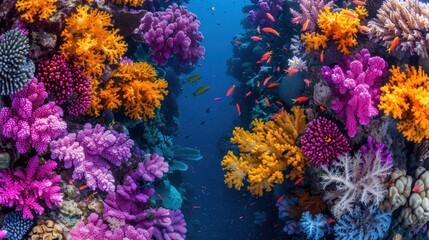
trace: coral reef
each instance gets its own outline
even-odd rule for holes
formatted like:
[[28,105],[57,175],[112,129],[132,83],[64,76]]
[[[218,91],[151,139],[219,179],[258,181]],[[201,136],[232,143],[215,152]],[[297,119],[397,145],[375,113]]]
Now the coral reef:
[[142,6],[145,1],[146,0],[110,0],[112,3],[120,5],[127,5],[131,6],[136,7]]
[[155,181],[155,177],[158,178],[162,178],[164,174],[164,173],[168,172],[169,163],[165,162],[164,163],[164,158],[155,153],[155,154],[150,155],[150,154],[145,155],[144,158],[143,162],[140,162],[135,172],[131,173],[143,177],[144,180],[149,182],[153,182]]
[[307,71],[307,68],[306,61],[296,56],[294,56],[290,59],[288,59],[288,69],[296,69],[300,71]]
[[324,10],[325,6],[328,7],[332,7],[334,3],[334,1],[317,0],[298,0],[299,5],[300,9],[300,12],[292,8],[290,8],[290,13],[293,15],[293,19],[298,19],[296,23],[298,24],[298,23],[302,25],[308,21],[307,31],[311,32],[315,31],[317,27],[319,16],[319,12]]
[[286,112],[281,113],[273,120],[265,123],[260,119],[255,119],[252,123],[252,132],[243,129],[239,127],[235,128],[231,142],[238,145],[239,155],[235,155],[232,151],[228,151],[222,161],[223,170],[226,170],[225,177],[225,182],[230,188],[234,187],[238,190],[244,185],[243,181],[247,178],[249,184],[248,189],[251,193],[258,196],[262,196],[264,190],[271,191],[274,185],[283,182],[284,178],[282,171],[286,170],[287,167],[291,167],[290,172],[286,174],[286,178],[293,179],[302,176],[304,167],[308,164],[308,160],[304,156],[303,152],[295,143],[298,136],[305,128],[305,117],[303,109],[298,107],[293,107],[292,110],[293,115]]
[[254,25],[258,25],[263,27],[266,26],[274,26],[274,22],[267,16],[267,13],[271,14],[271,16],[275,19],[279,16],[283,9],[283,4],[286,0],[251,0],[252,3],[256,4],[255,9],[251,10],[247,13],[247,19],[250,24]]
[[381,204],[380,207],[381,210],[389,212],[394,211],[400,207],[406,204],[407,200],[411,193],[411,187],[413,183],[413,180],[411,176],[406,175],[406,171],[402,169],[397,168],[393,168],[392,172],[385,184],[387,191],[385,198]]
[[8,238],[6,239],[23,239],[25,235],[30,229],[33,224],[33,220],[31,219],[25,219],[20,212],[14,211],[7,214],[6,215],[3,220],[2,225],[2,229],[7,233],[6,237]]
[[63,235],[63,231],[62,227],[58,224],[55,223],[51,220],[44,220],[40,219],[36,221],[36,226],[34,226],[28,234],[28,240],[61,240],[64,238]]
[[304,231],[308,239],[313,239],[318,240],[324,237],[326,231],[328,226],[326,217],[322,214],[318,214],[313,218],[309,211],[305,212],[304,212],[300,220]]
[[45,20],[52,16],[56,11],[57,10],[56,6],[57,0],[42,0],[44,1],[36,0],[37,1],[31,0],[19,0],[17,1],[16,2],[15,7],[21,14],[20,16],[21,18],[30,22],[34,22],[36,17],[39,20]]

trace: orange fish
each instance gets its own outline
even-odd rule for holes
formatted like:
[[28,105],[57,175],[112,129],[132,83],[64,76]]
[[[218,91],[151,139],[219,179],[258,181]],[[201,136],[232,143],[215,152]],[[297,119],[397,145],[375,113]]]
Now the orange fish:
[[301,103],[309,100],[308,97],[304,96],[302,96],[295,99],[292,99],[293,103],[297,103],[295,102]]
[[324,58],[324,51],[323,49],[319,57],[321,63],[322,62],[323,64]]
[[260,60],[255,63],[257,64],[261,64],[263,62]]
[[253,36],[250,38],[254,41],[258,41],[262,40],[262,37],[258,36]]
[[242,43],[241,41],[235,41],[234,44],[239,45],[243,44]]
[[267,60],[271,55],[272,53],[272,51],[267,51],[269,52],[264,53],[261,58],[260,60],[263,61]]
[[163,201],[163,198],[161,194],[159,193],[157,193],[158,198]]
[[86,201],[91,201],[97,193],[98,192],[95,192],[93,193],[86,198]]
[[253,93],[250,91],[246,93],[245,97],[247,97],[251,95]]
[[276,87],[280,85],[279,83],[272,83],[267,86],[268,89]]
[[271,57],[268,58],[266,63],[269,64],[271,60]]
[[306,79],[303,80],[306,86],[308,87],[310,83],[310,80]]
[[231,86],[233,87],[230,87],[226,93],[226,97],[227,96],[231,95],[235,88],[235,85]]
[[359,26],[358,29],[362,32],[369,32],[370,31],[369,27],[365,26]]
[[284,200],[285,195],[281,195],[277,200],[276,203],[279,203],[283,198]]
[[273,22],[275,22],[275,20],[273,16],[269,13],[266,13],[267,18]]
[[297,179],[294,183],[294,185],[298,185],[304,178],[305,177],[301,177]]
[[280,114],[281,113],[277,113],[271,116],[271,120],[275,120]]
[[266,78],[263,83],[263,86],[265,86],[271,78],[273,76],[270,76]]
[[282,114],[285,110],[284,111],[284,106],[282,106],[281,111]]
[[319,108],[321,111],[325,111],[325,107],[322,105],[320,105]]
[[292,23],[298,24],[300,19],[301,19],[301,16],[297,16],[299,17],[292,18]]
[[345,12],[344,14],[348,17],[353,19],[358,17],[351,12]]
[[256,98],[255,100],[255,104],[259,104],[259,102]]
[[85,184],[81,186],[80,185],[79,190],[83,190],[83,189],[87,188],[87,185]]
[[268,99],[266,98],[264,98],[264,101],[268,107],[269,105],[270,107],[270,103]]
[[282,102],[281,102],[278,100],[276,100],[275,103],[279,105],[283,105]]
[[280,67],[278,66],[276,70],[278,73],[280,71]]
[[303,25],[301,31],[304,32],[307,30],[308,25],[310,21],[309,18]]
[[328,225],[329,224],[331,224],[331,223],[335,222],[335,220],[330,218],[327,220]]
[[261,30],[266,33],[270,33],[276,35],[276,36],[280,36],[280,35],[275,29],[268,27],[266,27]]
[[315,32],[312,32],[310,35],[311,39],[312,38],[315,36]]
[[420,189],[420,185],[416,185],[412,188],[412,192],[418,191]]
[[270,44],[268,43],[266,43],[268,49],[269,47],[270,49]]
[[259,25],[256,29],[257,33],[260,34],[261,32],[260,31],[260,27]]
[[366,0],[364,1],[357,0],[353,0],[353,3],[357,5],[366,5]]
[[200,56],[202,60],[206,60],[205,59],[204,55],[202,55]]
[[392,42],[390,46],[387,50],[388,54],[389,53],[397,46],[399,41],[399,37],[397,35]]
[[239,117],[241,114],[240,105],[237,103],[236,102],[236,107]]
[[292,74],[296,73],[300,71],[297,69],[291,68],[293,69],[284,70],[284,72],[289,74],[290,75],[294,75]]

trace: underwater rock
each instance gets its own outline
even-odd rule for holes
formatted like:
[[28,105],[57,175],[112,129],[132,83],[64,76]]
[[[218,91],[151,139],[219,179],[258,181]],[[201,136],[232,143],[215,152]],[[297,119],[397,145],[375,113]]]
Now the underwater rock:
[[304,82],[301,74],[300,73],[296,73],[289,77],[289,76],[281,78],[281,83],[279,87],[279,96],[282,101],[287,103],[288,105],[292,105],[293,103],[291,99],[297,98],[303,95],[305,87],[305,83]]
[[314,88],[313,97],[314,104],[318,106],[321,105],[325,107],[325,108],[330,106],[331,105],[330,103],[332,99],[331,96],[331,92],[330,88],[327,84],[323,82],[318,82],[320,83],[315,84]]
[[3,169],[7,169],[9,167],[10,161],[10,157],[9,153],[5,152],[1,152],[3,153],[0,153],[0,170]]
[[55,223],[51,220],[45,220],[39,219],[36,226],[34,226],[28,235],[28,240],[62,240],[63,238],[63,231],[62,227],[58,224]]
[[163,202],[164,207],[170,209],[174,210],[178,210],[181,208],[183,200],[182,197],[179,192],[175,187],[171,185],[169,180],[166,180],[156,188],[156,192],[160,194],[163,198],[162,202]]

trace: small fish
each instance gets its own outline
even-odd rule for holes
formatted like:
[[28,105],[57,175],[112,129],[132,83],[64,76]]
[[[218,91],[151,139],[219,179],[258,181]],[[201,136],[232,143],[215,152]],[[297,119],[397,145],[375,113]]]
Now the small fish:
[[286,149],[286,151],[285,149],[282,153],[282,156],[284,156],[290,151]]
[[392,42],[390,46],[387,50],[388,54],[389,53],[397,46],[399,41],[399,37],[397,35]]
[[258,80],[256,84],[258,88],[259,86],[260,88],[260,82]]
[[335,220],[331,218],[330,217],[327,221],[328,224],[330,224],[334,222],[335,222]]
[[163,198],[161,194],[159,193],[157,193],[158,198],[162,201],[163,201]]
[[320,58],[320,62],[323,63],[324,59],[324,50],[322,50],[322,51],[319,58]]
[[357,5],[366,5],[366,0],[364,1],[357,0],[353,0],[353,3]]
[[271,56],[272,52],[273,51],[269,51],[267,52],[262,55],[260,60],[262,61],[266,60]]
[[290,76],[294,74],[295,73],[299,72],[299,70],[297,69],[291,68],[293,69],[284,70],[284,72],[289,74]]
[[98,192],[97,191],[93,193],[86,198],[86,201],[91,201]]
[[278,83],[272,83],[267,86],[268,89],[272,88],[277,87],[281,84]]
[[239,219],[241,220],[245,217],[242,216],[240,216]]
[[259,102],[256,98],[255,100],[255,104],[259,104]]
[[245,97],[247,97],[251,95],[253,93],[250,91],[246,93]]
[[270,76],[266,78],[263,83],[263,86],[265,86],[271,78],[273,76]]
[[205,86],[200,86],[194,93],[193,91],[193,96],[197,96],[202,94],[208,91],[209,87]]
[[321,111],[325,111],[325,107],[322,105],[320,105],[319,108]]
[[280,71],[280,67],[278,66],[276,70],[278,73]]
[[260,31],[260,27],[259,25],[256,29],[257,33],[260,34],[261,32]]
[[204,55],[202,55],[200,56],[202,60],[206,60],[205,59]]
[[201,76],[197,74],[198,75],[193,75],[185,79],[185,82],[190,83],[194,83],[201,79]]
[[301,31],[304,32],[307,30],[309,22],[310,22],[310,19],[309,19],[305,22],[304,23],[302,27]]
[[241,115],[241,111],[240,106],[237,102],[236,104],[236,108],[239,116]]
[[292,99],[293,103],[297,103],[295,102],[300,103],[310,100],[307,98],[309,97],[304,96],[302,96],[295,99]]
[[87,188],[87,185],[85,184],[81,186],[80,185],[79,190],[83,190],[83,189]]
[[267,18],[273,22],[275,22],[275,19],[272,15],[272,13],[271,15],[268,11],[266,14]]
[[255,63],[257,64],[261,64],[262,62],[262,60],[260,60]]
[[208,113],[211,112],[212,108],[213,107],[210,107],[205,110],[207,114]]
[[282,106],[283,104],[281,101],[277,100],[276,99],[275,103]]
[[298,24],[300,19],[301,19],[301,16],[297,16],[299,17],[292,18],[292,23],[297,24]]
[[281,113],[277,113],[271,116],[271,120],[275,120],[280,114]]
[[253,36],[250,38],[254,41],[261,41],[262,39],[262,37],[258,36]]
[[304,178],[305,177],[301,177],[297,179],[294,183],[294,185],[298,185]]
[[266,63],[269,64],[271,60],[271,56],[267,59]]
[[261,30],[266,33],[270,33],[276,35],[276,36],[280,36],[280,35],[275,29],[268,27],[266,27]]
[[221,97],[217,97],[212,100],[217,101],[219,101],[223,99]]
[[355,13],[349,12],[345,12],[344,14],[348,17],[353,19],[358,17],[355,15],[353,14]]
[[196,205],[192,207],[194,208],[192,209],[200,209],[201,207]]
[[315,36],[315,32],[312,32],[310,35],[311,39],[312,38]]
[[303,80],[306,86],[308,87],[310,84],[310,80],[306,79]]
[[414,28],[410,28],[410,30],[415,30],[421,32],[423,34],[428,34],[429,32],[429,30],[426,30]]
[[420,189],[420,185],[416,185],[412,188],[412,192],[415,192],[419,190]]
[[268,98],[267,99],[265,96],[264,101],[268,107],[269,105],[270,107],[270,103],[268,99]]
[[276,203],[278,203],[282,200],[284,199],[285,195],[281,195],[277,200]]
[[233,92],[235,88],[235,85],[232,86],[227,90],[226,95],[227,96],[231,95]]
[[358,29],[362,32],[369,32],[370,31],[369,27],[365,26],[359,26]]
[[244,44],[240,41],[235,41],[234,44],[239,45]]

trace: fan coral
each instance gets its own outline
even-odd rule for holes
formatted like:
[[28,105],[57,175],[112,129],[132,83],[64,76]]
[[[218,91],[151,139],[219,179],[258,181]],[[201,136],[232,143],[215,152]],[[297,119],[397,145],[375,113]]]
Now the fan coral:
[[131,6],[136,7],[142,6],[144,4],[145,0],[110,0],[112,3],[120,5],[127,5]]
[[[6,235],[7,239],[15,240],[22,239],[23,239],[26,234],[29,230],[33,224],[33,220],[31,219],[25,219],[20,212],[14,211],[7,214],[6,215],[3,221],[2,226],[3,230],[8,234]],[[0,239],[2,239],[1,236]]]
[[52,16],[56,11],[57,10],[56,6],[57,0],[18,0],[15,5],[15,7],[18,11],[22,13],[21,18],[26,20],[30,22],[34,22],[36,16],[39,20],[45,20]]
[[326,231],[328,226],[326,217],[322,214],[318,214],[313,218],[310,213],[310,212],[306,211],[308,212],[304,212],[301,218],[301,222],[303,230],[305,233],[308,239],[313,239],[318,240],[324,237]]
[[298,23],[302,25],[306,22],[308,21],[307,31],[311,32],[315,31],[317,26],[319,16],[319,12],[323,10],[325,6],[328,7],[332,7],[334,1],[329,1],[325,2],[325,0],[298,0],[299,6],[302,13],[300,13],[294,9],[290,8],[290,12],[293,16],[293,18],[298,19]]
[[86,77],[83,73],[83,70],[81,66],[75,66],[66,62],[66,59],[60,55],[55,55],[50,59],[39,63],[38,68],[38,74],[35,76],[42,82],[43,82],[46,89],[49,93],[53,93],[55,102],[60,105],[67,104],[67,109],[70,115],[78,116],[89,109],[91,102],[91,93],[90,89],[91,85],[91,78]]
[[341,62],[332,69],[328,66],[323,66],[320,72],[324,80],[330,85],[332,93],[334,97],[331,108],[336,112],[341,120],[345,121],[348,132],[348,136],[353,137],[357,132],[359,128],[358,123],[362,125],[368,125],[372,116],[376,116],[378,112],[377,106],[380,98],[380,88],[382,84],[383,78],[387,76],[387,62],[380,57],[371,57],[368,49],[362,49],[355,57],[351,56],[344,56]]
[[134,174],[136,174],[141,177],[146,181],[150,182],[154,182],[155,181],[155,177],[160,178],[162,178],[163,174],[169,171],[169,164],[166,162],[164,162],[164,158],[155,153],[156,154],[149,155],[151,154],[147,154],[144,158],[144,161],[139,163],[137,168]]
[[19,92],[11,95],[11,107],[3,107],[0,111],[0,132],[4,137],[13,139],[16,143],[16,146],[19,153],[25,153],[29,150],[30,146],[35,148],[38,153],[41,153],[47,149],[49,143],[53,140],[67,133],[67,124],[61,119],[63,112],[61,108],[57,106],[52,102],[42,105],[48,94],[45,90],[43,83],[39,83],[37,79],[33,77],[33,80]]
[[305,156],[309,158],[310,162],[311,162],[319,166],[322,165],[328,165],[332,162],[336,160],[338,156],[346,153],[351,150],[350,146],[345,137],[340,132],[336,124],[329,120],[325,118],[321,117],[310,122],[306,131],[301,139],[302,148]]
[[252,125],[253,125],[252,132],[247,131],[240,127],[235,128],[231,142],[237,144],[240,152],[238,156],[230,150],[224,157],[222,161],[223,170],[226,170],[224,182],[231,188],[234,187],[238,190],[244,185],[243,180],[247,177],[247,182],[251,185],[247,187],[251,193],[258,196],[262,196],[264,190],[271,191],[274,185],[284,182],[283,172],[290,166],[291,170],[286,176],[286,178],[293,179],[302,175],[304,166],[308,164],[307,160],[304,156],[303,152],[295,143],[299,134],[304,130],[306,123],[303,109],[298,107],[292,107],[293,115],[285,112],[277,116],[273,121],[269,121],[265,123],[260,119],[253,120]]
[[[352,212],[354,204],[361,203],[367,206],[372,204],[377,206],[383,201],[386,191],[384,184],[391,172],[392,164],[383,159],[383,150],[371,149],[366,153],[360,151],[356,152],[353,157],[346,155],[340,156],[338,160],[332,163],[330,167],[322,166],[322,186],[326,191],[324,199],[334,204],[331,210],[334,216],[339,217],[344,213],[348,213]],[[330,185],[334,188],[329,188]]]
[[145,62],[139,62],[135,63],[131,62],[122,62],[117,69],[110,73],[111,79],[108,83],[105,89],[101,89],[99,93],[95,93],[99,96],[101,102],[92,107],[94,109],[92,113],[100,113],[95,109],[99,108],[97,105],[105,106],[109,109],[113,110],[122,105],[124,106],[126,115],[134,119],[143,119],[146,121],[155,117],[155,108],[160,108],[161,102],[168,93],[167,87],[168,83],[163,79],[157,78],[157,75],[153,66]]
[[370,39],[382,45],[387,48],[390,46],[395,37],[399,37],[399,43],[397,48],[403,51],[407,51],[411,54],[416,54],[424,58],[428,58],[429,46],[429,40],[426,33],[418,30],[427,30],[429,21],[429,4],[420,1],[408,0],[386,0],[378,10],[377,17],[368,22],[368,26],[370,30],[368,33]]
[[349,240],[362,239],[371,240],[384,239],[386,233],[390,226],[391,220],[391,213],[386,213],[379,210],[374,206],[364,210],[360,206],[356,206],[351,213],[345,214],[337,220],[337,223],[334,227],[335,239]]
[[28,38],[22,30],[14,29],[7,32],[0,36],[0,95],[7,95],[15,93],[22,89],[25,85],[29,83],[34,74],[35,68],[33,63],[28,56],[30,47]]
[[420,66],[417,70],[415,67],[406,65],[405,68],[405,72],[401,72],[400,67],[393,66],[390,70],[391,76],[388,83],[381,88],[381,94],[379,107],[387,115],[392,114],[393,118],[400,119],[397,124],[397,128],[404,136],[407,140],[415,142],[420,142],[425,138],[429,138],[429,118],[427,114],[429,111],[429,104],[426,99],[429,93],[429,76],[424,72]]
[[43,165],[39,165],[39,157],[35,156],[30,159],[25,171],[17,170],[13,172],[10,170],[0,171],[0,204],[10,207],[15,206],[17,211],[22,211],[24,218],[34,218],[33,212],[39,215],[43,214],[45,208],[40,204],[44,203],[49,209],[58,204],[62,201],[63,195],[60,186],[61,176],[53,174],[53,170],[57,167],[57,163],[51,160],[46,161]]
[[252,3],[256,4],[256,9],[254,10],[250,10],[247,15],[247,21],[253,25],[266,26],[274,27],[274,22],[267,17],[267,13],[270,13],[274,18],[274,19],[279,16],[283,9],[282,7],[285,0],[251,0]]
[[96,9],[90,11],[88,6],[77,6],[77,12],[66,19],[66,26],[64,30],[61,34],[64,43],[60,46],[60,50],[69,61],[74,56],[76,59],[76,63],[85,68],[87,74],[94,77],[102,74],[105,67],[105,62],[107,61],[111,64],[117,63],[118,59],[122,58],[122,57],[127,50],[127,45],[122,36],[118,35],[119,29],[113,28],[113,24],[111,22],[111,16],[109,13]]
[[149,45],[153,53],[152,58],[153,61],[160,65],[165,65],[170,57],[174,55],[178,58],[179,64],[195,65],[197,62],[199,57],[203,57],[205,50],[199,43],[203,40],[203,36],[201,32],[197,32],[200,25],[196,15],[191,12],[189,12],[185,6],[179,6],[176,4],[171,4],[165,11],[152,13],[152,12],[146,13],[142,19],[139,27],[134,31],[143,35],[145,43]]

